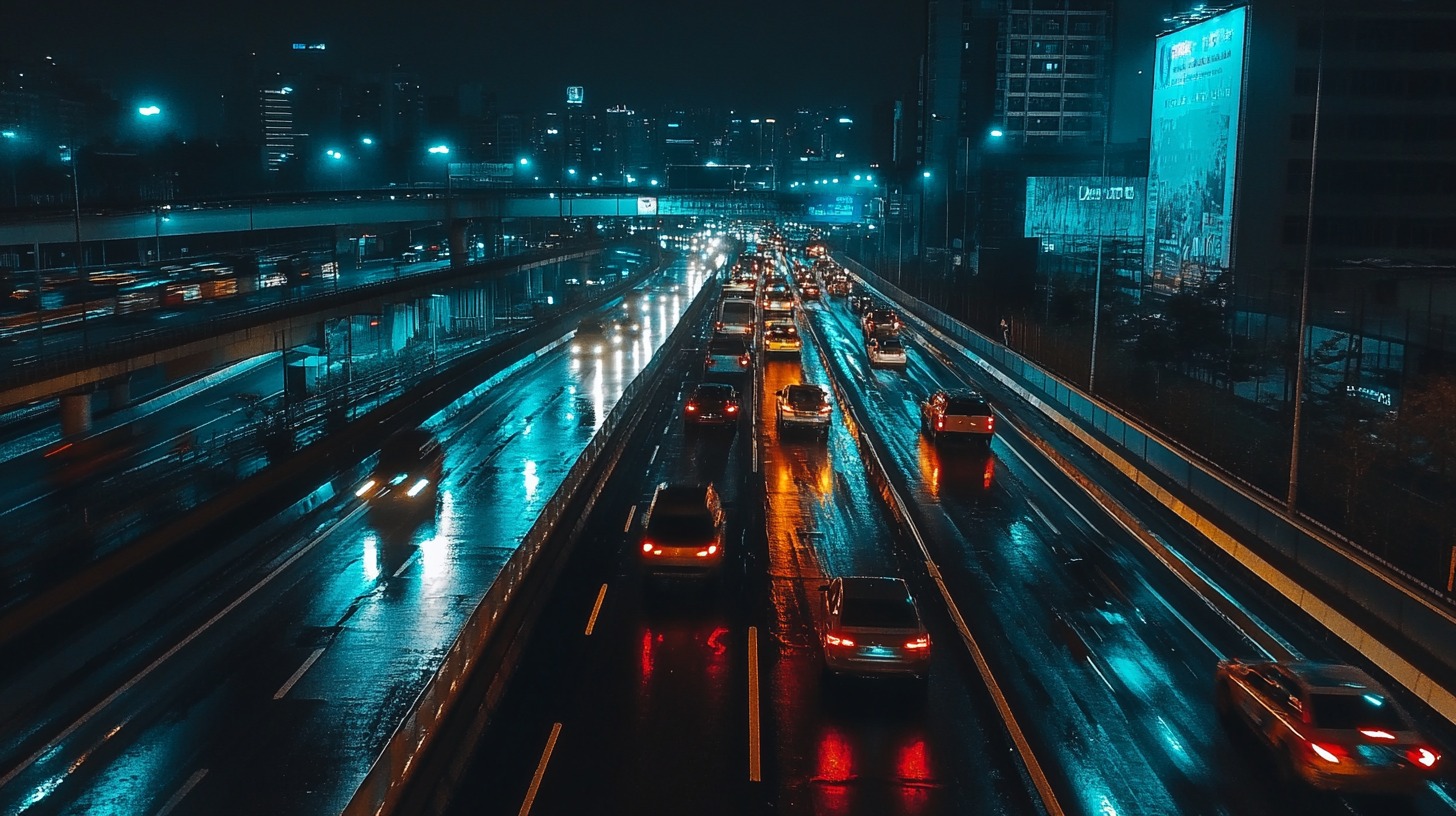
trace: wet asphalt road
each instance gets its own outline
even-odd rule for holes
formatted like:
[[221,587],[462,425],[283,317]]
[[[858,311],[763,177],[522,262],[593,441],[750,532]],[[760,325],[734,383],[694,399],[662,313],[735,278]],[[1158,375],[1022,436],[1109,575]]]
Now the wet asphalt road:
[[199,565],[206,575],[189,595],[151,604],[147,599],[68,644],[4,675],[0,812],[100,814],[177,813],[327,813],[341,808],[519,539],[639,368],[685,308],[700,277],[680,264],[670,274],[684,286],[628,296],[628,305],[648,318],[641,338],[632,347],[583,360],[562,349],[535,362],[436,430],[446,449],[446,473],[433,517],[412,525],[381,519],[342,496],[335,516],[312,530],[239,531],[238,542],[218,549],[235,553],[236,563]]

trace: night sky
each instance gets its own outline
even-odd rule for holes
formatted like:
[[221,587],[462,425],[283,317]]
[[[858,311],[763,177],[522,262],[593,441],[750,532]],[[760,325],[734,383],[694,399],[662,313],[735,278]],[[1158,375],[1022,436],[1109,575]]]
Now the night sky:
[[566,84],[586,85],[590,107],[620,102],[647,107],[663,103],[731,107],[772,116],[797,106],[849,105],[855,108],[913,93],[924,28],[924,4],[907,0],[738,0],[730,4],[688,0],[516,0],[384,2],[380,0],[250,0],[246,2],[133,0],[129,2],[3,0],[0,52],[28,57],[51,56],[99,82],[127,103],[153,97],[184,119],[182,106],[204,107],[207,96],[219,93],[234,53],[282,49],[293,41],[327,42],[330,60],[341,72],[367,71],[397,63],[418,72],[432,93],[450,93],[460,82],[484,82],[505,107],[534,111],[561,108]]

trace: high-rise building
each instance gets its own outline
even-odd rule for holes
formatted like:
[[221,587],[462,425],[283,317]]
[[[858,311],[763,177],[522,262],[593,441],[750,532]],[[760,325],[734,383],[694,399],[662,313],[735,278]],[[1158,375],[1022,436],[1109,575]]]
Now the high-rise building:
[[275,87],[267,87],[259,89],[258,104],[262,129],[262,157],[266,171],[272,173],[281,172],[288,161],[296,156],[294,121],[293,87],[282,85]]
[[1004,140],[1012,144],[1081,143],[1102,142],[1108,110],[1113,0],[1003,0],[998,21],[995,115]]

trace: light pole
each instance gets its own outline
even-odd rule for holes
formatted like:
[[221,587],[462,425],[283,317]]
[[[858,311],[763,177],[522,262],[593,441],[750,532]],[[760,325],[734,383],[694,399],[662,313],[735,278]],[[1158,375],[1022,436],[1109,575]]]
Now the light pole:
[[1100,299],[1105,226],[1104,219],[1108,200],[1107,155],[1108,117],[1104,114],[1103,119],[1101,170],[1099,201],[1096,263],[1094,270],[1094,307],[1089,365],[1088,394],[1094,394],[1100,321]]
[[62,161],[70,165],[70,176],[73,184],[74,222],[74,233],[76,264],[78,285],[81,291],[81,318],[83,349],[88,346],[87,320],[89,309],[89,280],[86,274],[82,257],[81,214],[79,198],[78,159],[75,148],[61,144]]

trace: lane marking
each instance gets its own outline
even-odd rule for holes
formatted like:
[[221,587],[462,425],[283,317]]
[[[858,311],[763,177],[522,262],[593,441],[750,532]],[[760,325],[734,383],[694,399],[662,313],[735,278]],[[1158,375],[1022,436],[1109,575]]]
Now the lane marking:
[[585,630],[585,636],[592,636],[594,628],[604,600],[608,585],[604,583],[601,587],[598,593]]
[[1029,498],[1026,499],[1027,503],[1035,513],[1051,530],[1054,535],[1060,535],[1059,530],[1035,503]]
[[293,687],[324,653],[326,647],[320,647],[314,651],[296,671],[288,679],[273,696],[273,700],[282,700]]
[[649,464],[655,463],[655,461],[660,450],[660,445],[654,446],[654,450],[649,460]]
[[204,768],[194,772],[177,792],[170,797],[156,813],[156,816],[168,816],[178,805],[182,800],[208,773],[208,769]]
[[1007,440],[1005,447],[1009,450],[1032,472],[1036,475],[1041,482],[1059,498],[1094,532],[1101,536],[1106,537],[1095,524],[1094,524],[1058,490],[1054,487],[1040,471],[1034,466]]
[[533,804],[562,727],[562,722],[555,722],[553,726],[522,805],[517,816],[527,816]]
[[51,754],[57,746],[196,639],[263,588],[329,536],[339,527],[365,511],[365,505],[359,505],[326,529],[226,607],[215,614],[181,641],[173,646],[117,689],[86,712],[69,726],[0,779],[0,789],[42,758]]
[[623,532],[626,533],[630,531],[637,507],[634,503],[629,509],[623,529]]
[[762,782],[761,753],[761,734],[757,628],[751,625],[748,629],[748,680],[749,782]]
[[416,550],[392,575],[393,578],[398,578],[416,561],[420,558],[420,551]]
[[1086,659],[1089,665],[1107,687],[1114,697],[1116,697],[1116,690],[1112,685],[1108,679],[1096,664],[1093,658],[1089,655]]

